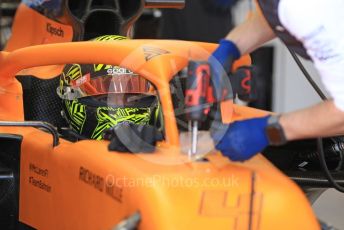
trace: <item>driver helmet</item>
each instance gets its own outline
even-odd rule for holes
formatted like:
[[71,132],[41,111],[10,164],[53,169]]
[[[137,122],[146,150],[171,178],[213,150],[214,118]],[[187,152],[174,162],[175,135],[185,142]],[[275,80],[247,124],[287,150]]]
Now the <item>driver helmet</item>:
[[[122,122],[127,122],[139,125],[157,125],[159,114],[159,104],[156,91],[152,84],[144,78],[128,69],[118,66],[102,64],[67,64],[60,76],[60,84],[57,89],[57,93],[62,101],[62,115],[66,120],[71,130],[84,138],[94,139],[99,140],[103,139],[104,132]],[[121,36],[107,35],[92,39],[95,41],[105,41],[122,40],[128,38]]]

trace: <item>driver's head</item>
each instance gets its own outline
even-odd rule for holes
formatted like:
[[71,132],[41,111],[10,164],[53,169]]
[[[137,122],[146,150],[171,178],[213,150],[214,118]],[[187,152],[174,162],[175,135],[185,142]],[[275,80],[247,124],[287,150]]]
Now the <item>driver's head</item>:
[[[62,100],[63,108],[62,114],[73,131],[84,137],[99,140],[103,138],[104,131],[122,122],[128,122],[143,125],[156,125],[159,109],[159,105],[156,93],[153,86],[147,80],[127,69],[117,66],[101,64],[70,64],[65,66],[64,70],[60,78],[60,85],[57,90],[58,94]],[[102,36],[93,40],[120,40],[126,38],[119,36]]]

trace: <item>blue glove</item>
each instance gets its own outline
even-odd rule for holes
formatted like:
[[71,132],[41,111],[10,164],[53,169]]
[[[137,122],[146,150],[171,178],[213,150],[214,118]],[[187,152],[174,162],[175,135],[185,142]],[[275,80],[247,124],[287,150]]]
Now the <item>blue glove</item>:
[[[212,85],[215,90],[214,92],[216,100],[219,101],[223,100],[223,88],[230,88],[226,85],[230,85],[228,75],[231,69],[233,62],[240,57],[240,52],[237,46],[230,40],[223,39],[219,41],[219,45],[217,48],[209,58],[208,61],[211,66],[212,73],[211,74]],[[233,90],[226,90],[229,91]]]
[[220,150],[223,154],[229,158],[234,161],[242,161],[246,160],[250,158],[264,149],[269,143],[267,135],[265,129],[267,125],[268,119],[271,116],[266,116],[266,117],[250,119],[235,122],[229,125],[229,127],[224,134],[216,133],[213,136],[216,145],[216,149]]
[[[240,52],[238,48],[232,41],[224,39],[222,39],[221,41],[220,39],[219,45],[215,51],[213,52],[212,57],[213,57],[225,68],[229,61],[233,62],[233,61],[237,59],[241,56]],[[213,61],[211,57],[210,57],[209,61]],[[231,62],[230,65],[232,64]]]

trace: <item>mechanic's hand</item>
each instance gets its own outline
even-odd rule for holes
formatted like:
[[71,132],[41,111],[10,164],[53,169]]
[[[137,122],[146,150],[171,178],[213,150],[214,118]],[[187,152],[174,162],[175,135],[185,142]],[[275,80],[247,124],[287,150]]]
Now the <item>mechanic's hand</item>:
[[217,48],[212,54],[213,55],[209,58],[209,62],[212,64],[216,64],[214,62],[216,59],[226,70],[230,71],[230,69],[225,68],[227,67],[231,67],[233,62],[238,59],[239,59],[241,55],[239,50],[237,46],[232,41],[224,39],[221,39]]
[[230,124],[228,129],[226,130],[224,134],[216,133],[213,136],[216,145],[216,149],[220,150],[223,154],[229,158],[234,161],[242,161],[246,160],[250,158],[264,149],[269,143],[265,130],[269,116],[266,117],[250,119],[235,122]]
[[228,74],[231,71],[233,62],[240,57],[240,53],[238,48],[233,42],[228,40],[222,39],[219,44],[217,48],[209,58],[208,61],[211,67],[211,83],[213,87],[214,91],[214,96],[216,101],[223,101],[224,98],[224,92],[232,92],[230,85]]

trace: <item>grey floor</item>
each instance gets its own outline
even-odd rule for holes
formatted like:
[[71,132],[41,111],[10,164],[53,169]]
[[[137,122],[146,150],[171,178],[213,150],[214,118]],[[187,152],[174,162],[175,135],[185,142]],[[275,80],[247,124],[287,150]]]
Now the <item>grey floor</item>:
[[318,199],[313,205],[313,207],[318,218],[326,222],[331,224],[338,229],[343,230],[344,230],[344,194],[340,193],[333,189],[329,189],[321,195]]

